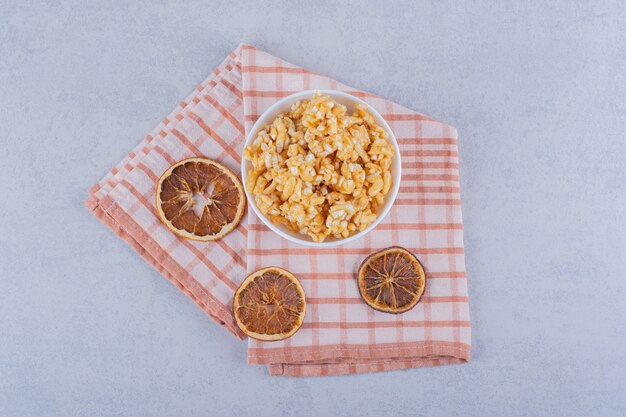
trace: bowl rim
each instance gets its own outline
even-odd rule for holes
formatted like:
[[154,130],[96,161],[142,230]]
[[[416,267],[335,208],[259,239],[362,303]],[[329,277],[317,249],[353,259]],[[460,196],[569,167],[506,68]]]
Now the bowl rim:
[[245,158],[241,157],[241,175],[243,186],[249,205],[258,218],[271,230],[288,241],[298,244],[311,247],[332,247],[346,244],[361,238],[374,229],[388,214],[396,199],[399,190],[402,174],[402,167],[400,149],[395,135],[387,122],[381,114],[368,103],[357,97],[343,91],[328,89],[310,89],[293,93],[278,100],[265,110],[257,119],[247,134],[243,146],[242,150],[253,140],[260,129],[261,121],[287,102],[293,103],[306,97],[310,98],[316,93],[325,94],[331,97],[338,96],[366,106],[369,112],[373,114],[381,122],[382,126],[388,134],[391,142],[395,149],[394,158],[397,158],[397,168],[392,187],[388,195],[388,203],[375,221],[365,229],[346,238],[334,240],[326,240],[322,242],[313,242],[309,237],[300,239],[284,232],[279,226],[275,225],[261,213],[254,201],[254,195],[248,191],[246,184],[247,175]]

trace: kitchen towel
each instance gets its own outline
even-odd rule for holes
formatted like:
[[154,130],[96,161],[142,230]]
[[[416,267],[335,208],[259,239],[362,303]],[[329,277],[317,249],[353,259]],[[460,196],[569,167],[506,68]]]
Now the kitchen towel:
[[[293,337],[279,342],[261,342],[249,338],[248,363],[267,365],[270,374],[298,376],[349,374],[468,362],[470,354],[470,325],[462,227],[457,133],[454,128],[379,97],[344,85],[332,79],[298,67],[251,46],[241,45],[167,117],[90,191],[87,207],[107,226],[126,241],[155,268],[189,297],[215,321],[239,338],[245,337],[234,323],[232,301],[235,290],[248,273],[265,266],[279,266],[291,271],[301,282],[307,298],[307,310],[304,324]],[[267,229],[250,209],[240,224],[231,234],[216,242],[197,242],[178,237],[161,224],[155,210],[155,184],[161,173],[178,160],[193,156],[203,156],[220,161],[239,175],[242,149],[246,133],[264,110],[282,97],[307,89],[337,89],[359,97],[381,112],[395,134],[402,154],[402,180],[398,196],[389,214],[371,233],[353,243],[333,248],[310,248],[286,241]],[[423,264],[427,275],[426,291],[417,306],[404,314],[396,315],[375,311],[361,300],[356,281],[356,272],[361,261],[372,252],[393,245],[403,246],[415,254]]]

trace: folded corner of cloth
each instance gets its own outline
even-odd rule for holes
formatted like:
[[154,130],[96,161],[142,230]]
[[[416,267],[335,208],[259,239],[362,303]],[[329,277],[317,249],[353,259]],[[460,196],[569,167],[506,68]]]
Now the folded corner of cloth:
[[[244,339],[233,318],[232,303],[234,292],[248,273],[266,265],[283,266],[299,278],[307,297],[307,315],[301,329],[291,338],[276,342],[265,342],[249,339],[248,363],[267,365],[271,375],[300,376],[350,374],[440,365],[465,363],[469,360],[471,340],[461,209],[457,133],[454,128],[379,97],[344,85],[330,78],[296,66],[249,45],[240,45],[184,100],[90,191],[86,205],[103,223],[124,240],[213,319],[237,337]],[[238,173],[245,134],[262,112],[278,99],[296,92],[311,89],[336,89],[358,96],[378,110],[394,131],[402,152],[403,173],[402,186],[390,214],[370,233],[358,241],[331,250],[302,247],[285,240],[268,230],[250,210],[235,231],[216,242],[196,242],[175,236],[159,221],[154,202],[155,183],[160,175],[175,162],[191,156],[203,156],[220,161]],[[428,273],[425,294],[415,308],[400,316],[376,311],[361,302],[354,273],[364,256],[376,250],[393,245],[403,246],[417,255]]]

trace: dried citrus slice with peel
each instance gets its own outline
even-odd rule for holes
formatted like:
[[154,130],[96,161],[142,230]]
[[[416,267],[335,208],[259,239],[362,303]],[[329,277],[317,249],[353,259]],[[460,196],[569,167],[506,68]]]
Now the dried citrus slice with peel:
[[160,219],[171,231],[183,237],[195,240],[206,241],[217,240],[229,233],[236,227],[242,218],[245,207],[245,197],[242,184],[238,177],[224,165],[206,158],[190,158],[178,162],[165,171],[159,179],[156,188],[156,207]]
[[284,269],[276,267],[267,267],[250,274],[243,282],[236,292],[234,298],[234,313],[237,325],[247,335],[255,339],[266,341],[282,340],[291,336],[298,330],[304,321],[306,304],[304,292],[300,283],[294,275]]
[[367,257],[360,266],[358,274],[358,284],[361,295],[368,305],[377,310],[396,314],[406,312],[415,306],[424,292],[426,279],[424,270],[420,262],[412,253],[401,247],[396,246],[381,250]]

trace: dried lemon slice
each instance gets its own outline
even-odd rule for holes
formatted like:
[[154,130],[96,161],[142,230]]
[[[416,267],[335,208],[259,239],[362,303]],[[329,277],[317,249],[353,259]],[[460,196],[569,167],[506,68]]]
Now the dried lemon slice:
[[306,304],[304,292],[300,283],[294,275],[284,269],[276,267],[269,267],[258,270],[247,277],[235,293],[233,305],[236,322],[240,329],[247,335],[255,339],[266,341],[282,340],[291,336],[298,330],[304,321]]
[[425,286],[425,275],[422,265],[416,257],[404,248],[395,246],[377,252],[367,257],[360,266],[358,274],[358,284],[361,295],[368,305],[377,310],[396,314],[406,312],[415,306],[423,294]]
[[206,241],[217,240],[229,233],[236,227],[242,218],[245,207],[245,198],[242,184],[235,174],[222,164],[205,158],[190,158],[178,162],[165,171],[159,179],[156,186],[156,206],[159,218],[171,231],[183,237],[195,240]]

